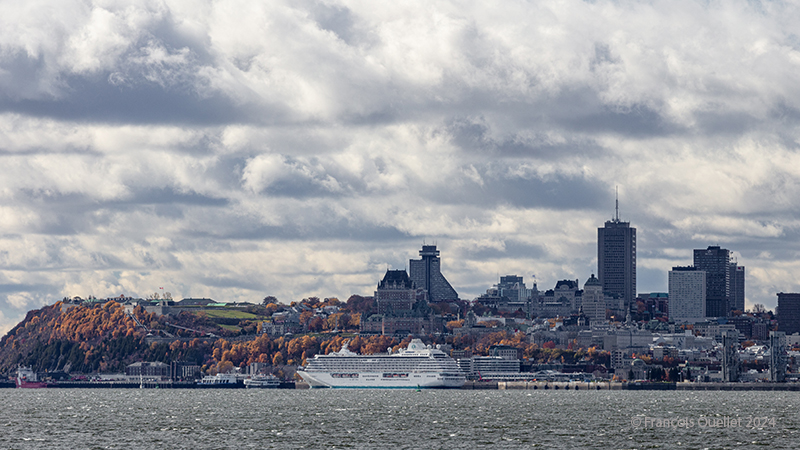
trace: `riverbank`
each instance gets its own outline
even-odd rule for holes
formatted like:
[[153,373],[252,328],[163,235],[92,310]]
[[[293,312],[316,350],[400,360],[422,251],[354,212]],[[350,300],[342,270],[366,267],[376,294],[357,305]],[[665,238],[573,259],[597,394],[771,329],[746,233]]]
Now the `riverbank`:
[[[468,381],[459,389],[466,390],[593,390],[629,391],[634,390],[663,391],[675,390],[680,391],[800,391],[800,383],[772,383],[766,382],[756,383],[686,382],[680,383],[650,382],[570,382],[520,381]],[[46,385],[50,389],[135,389],[139,388],[152,389],[199,389],[195,382],[148,381],[141,382],[95,381],[63,381]],[[309,389],[309,385],[304,382],[282,382],[278,389]],[[15,382],[0,382],[0,388],[15,388]],[[229,389],[244,388],[244,385],[217,387],[223,389]]]
[[531,381],[467,381],[461,389],[470,390],[612,390],[645,390],[652,391],[656,390],[663,391],[675,390],[684,391],[800,391],[800,383],[771,383],[767,382],[751,383],[694,382],[671,383],[667,382],[557,382]]
[[[149,389],[244,389],[245,385],[241,383],[225,385],[199,386],[195,381],[143,381],[139,382],[121,381],[61,381],[57,382],[49,383],[44,388],[51,389],[139,389],[137,388]],[[295,382],[282,382],[276,389],[296,389]],[[0,382],[0,388],[15,388],[16,384],[13,382]]]

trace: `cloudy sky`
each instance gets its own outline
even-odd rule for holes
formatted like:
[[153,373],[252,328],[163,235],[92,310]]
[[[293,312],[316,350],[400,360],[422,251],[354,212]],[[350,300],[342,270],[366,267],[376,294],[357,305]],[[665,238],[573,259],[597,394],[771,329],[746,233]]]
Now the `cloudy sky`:
[[163,288],[177,298],[203,296],[225,301],[257,301],[270,294],[285,302],[311,296],[347,298],[351,293],[369,295],[387,268],[404,268],[425,241],[440,246],[445,274],[463,298],[472,299],[506,274],[535,275],[540,288],[551,288],[558,279],[587,279],[596,269],[596,229],[614,214],[614,187],[620,186],[620,216],[638,229],[638,291],[666,291],[669,267],[691,264],[692,249],[716,244],[731,249],[747,270],[747,302],[775,306],[777,292],[800,291],[800,216],[800,35],[800,9],[792,2],[699,1],[419,2],[330,1],[34,0],[0,3],[0,332],[5,332],[31,309],[70,296],[146,296]]

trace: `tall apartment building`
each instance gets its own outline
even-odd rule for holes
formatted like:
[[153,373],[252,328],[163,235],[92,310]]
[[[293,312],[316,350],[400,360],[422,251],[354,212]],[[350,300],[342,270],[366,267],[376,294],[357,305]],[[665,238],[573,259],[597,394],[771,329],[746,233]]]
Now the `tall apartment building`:
[[740,363],[738,355],[739,341],[739,335],[737,330],[729,330],[721,332],[722,350],[722,364],[723,382],[735,382],[739,380]]
[[625,309],[630,310],[636,296],[636,228],[630,227],[630,222],[624,222],[619,219],[619,209],[617,200],[615,218],[605,222],[604,228],[598,228],[598,271],[597,276],[605,292],[623,298]]
[[409,260],[409,266],[410,278],[418,288],[424,289],[427,295],[427,300],[431,302],[436,302],[446,300],[458,300],[458,294],[453,288],[441,272],[441,260],[436,245],[423,245],[422,249],[419,253],[422,259],[418,260]]
[[743,311],[745,310],[745,266],[740,266],[736,263],[731,263],[730,268],[730,308],[734,310]]
[[694,249],[694,267],[706,273],[706,317],[724,317],[729,315],[730,311],[730,276],[731,272],[730,251],[716,246],[710,246],[706,249]]
[[790,335],[800,331],[800,293],[778,293],[777,317],[778,325],[778,331],[786,332],[786,335]]
[[684,267],[673,267],[668,273],[669,305],[668,312],[669,319],[678,322],[694,322],[699,321],[706,317],[706,273],[692,266]]
[[786,343],[786,333],[779,331],[770,331],[769,335],[770,343],[770,366],[769,370],[770,376],[770,381],[775,382],[785,382],[787,364]]

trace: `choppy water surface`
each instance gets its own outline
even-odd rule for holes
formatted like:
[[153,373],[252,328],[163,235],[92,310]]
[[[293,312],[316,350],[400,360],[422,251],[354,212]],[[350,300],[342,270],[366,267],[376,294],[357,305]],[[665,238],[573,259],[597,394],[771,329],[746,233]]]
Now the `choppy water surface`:
[[495,391],[291,390],[162,390],[4,389],[0,391],[0,448],[139,449],[298,448],[571,448],[798,448],[800,440],[800,392]]

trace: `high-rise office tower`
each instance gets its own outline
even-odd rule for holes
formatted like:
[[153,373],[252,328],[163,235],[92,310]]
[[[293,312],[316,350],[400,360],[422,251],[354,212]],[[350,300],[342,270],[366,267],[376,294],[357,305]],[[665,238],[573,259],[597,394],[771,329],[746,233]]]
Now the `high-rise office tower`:
[[778,331],[784,332],[788,335],[800,332],[800,293],[778,293],[777,315],[778,327]]
[[636,296],[636,228],[630,227],[630,222],[624,222],[619,219],[619,203],[617,198],[614,219],[605,222],[604,228],[598,228],[598,278],[605,293],[614,294],[623,298],[626,312],[630,311],[632,303]]
[[729,315],[731,309],[730,298],[730,282],[731,278],[730,261],[730,251],[716,246],[710,246],[706,249],[694,249],[694,266],[699,270],[706,271],[706,317],[724,317]]
[[458,294],[453,288],[441,272],[441,262],[436,245],[423,245],[422,250],[419,252],[421,260],[409,260],[410,278],[416,285],[416,287],[424,289],[427,294],[427,301],[436,302],[446,300],[458,300]]
[[736,262],[732,262],[730,266],[730,306],[732,310],[744,311],[745,305],[745,266],[739,266]]

